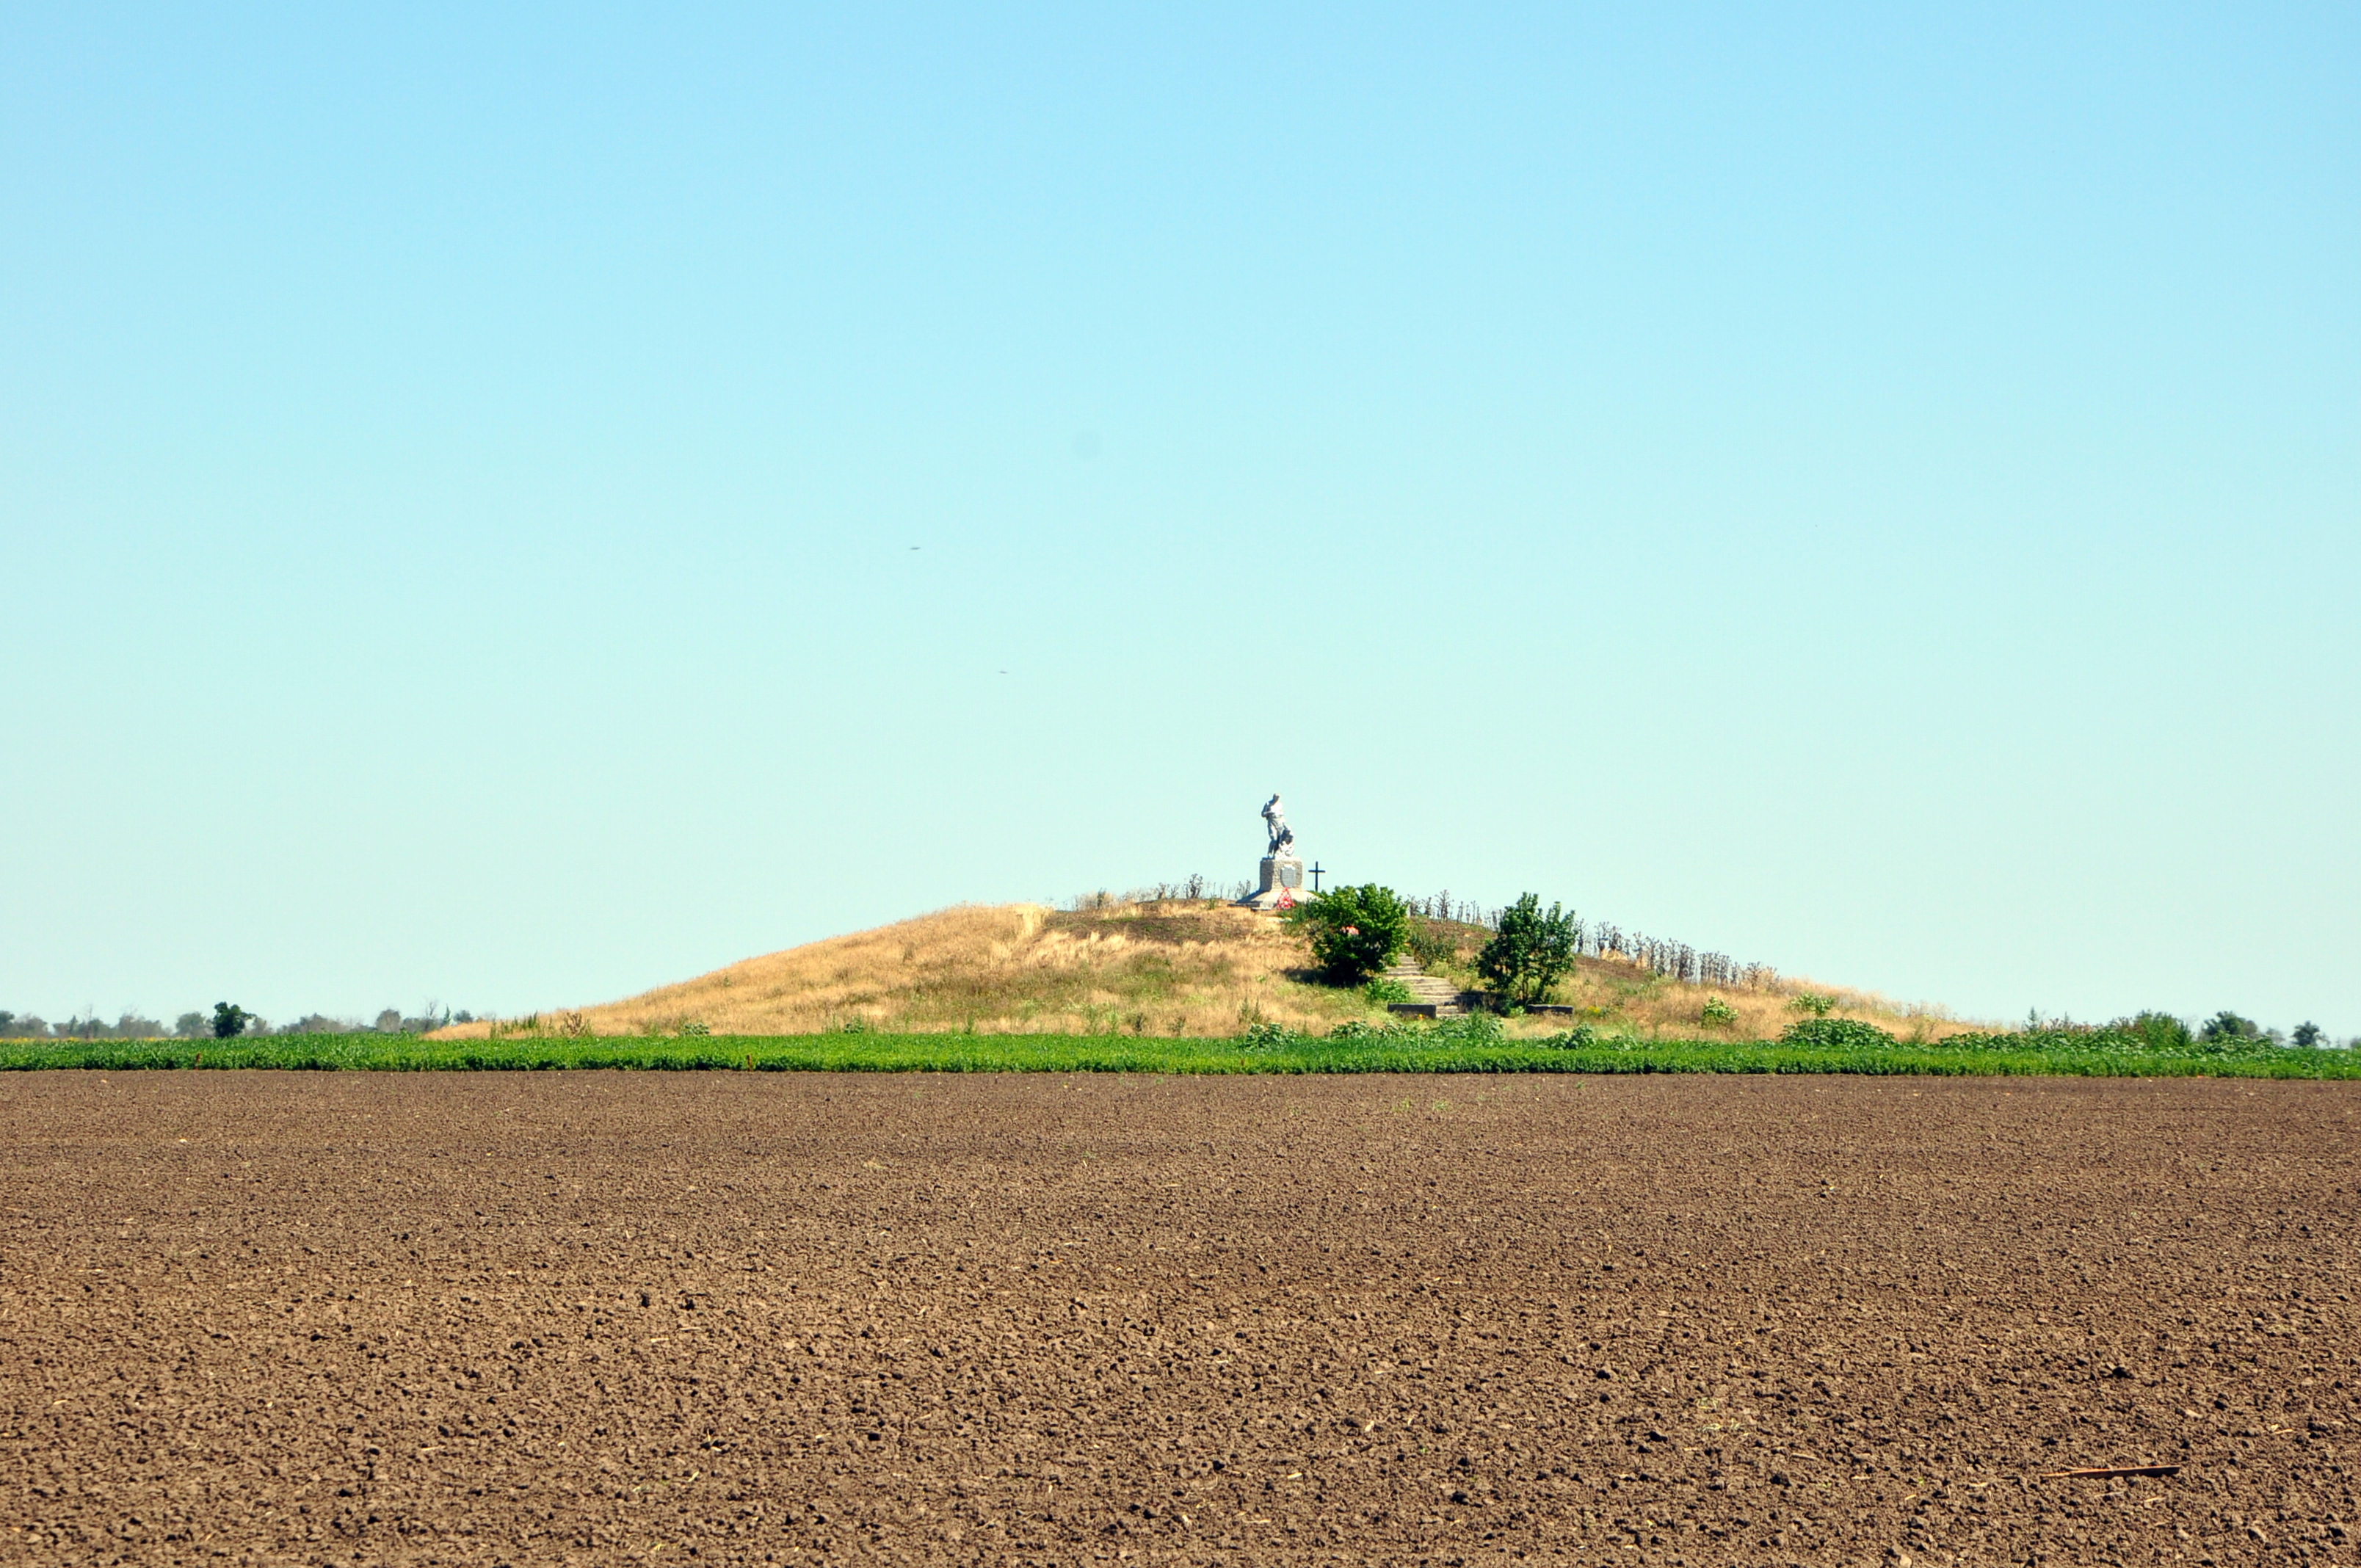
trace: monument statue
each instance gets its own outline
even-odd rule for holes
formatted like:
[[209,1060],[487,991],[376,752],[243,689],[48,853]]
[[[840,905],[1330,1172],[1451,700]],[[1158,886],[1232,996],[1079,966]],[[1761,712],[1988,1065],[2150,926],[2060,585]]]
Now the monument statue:
[[1267,824],[1269,839],[1267,856],[1276,858],[1292,853],[1293,835],[1291,829],[1287,824],[1280,796],[1275,792],[1260,813]]
[[1266,824],[1268,837],[1267,850],[1260,862],[1258,884],[1254,894],[1237,902],[1240,906],[1263,911],[1285,911],[1298,903],[1303,887],[1304,866],[1296,850],[1294,834],[1287,823],[1281,797],[1275,792],[1260,813]]

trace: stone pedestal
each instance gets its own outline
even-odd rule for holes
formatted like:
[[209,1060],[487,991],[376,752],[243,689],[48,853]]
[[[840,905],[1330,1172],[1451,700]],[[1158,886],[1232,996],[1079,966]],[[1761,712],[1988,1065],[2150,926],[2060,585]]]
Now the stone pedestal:
[[1279,907],[1283,893],[1290,902],[1300,903],[1309,896],[1305,888],[1303,861],[1290,856],[1264,858],[1259,863],[1259,886],[1254,894],[1238,902],[1238,906],[1266,911]]

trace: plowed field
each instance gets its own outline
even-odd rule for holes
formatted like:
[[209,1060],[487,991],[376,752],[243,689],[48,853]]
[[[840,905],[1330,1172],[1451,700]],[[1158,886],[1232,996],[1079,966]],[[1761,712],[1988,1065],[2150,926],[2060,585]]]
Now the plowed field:
[[[0,1099],[0,1561],[35,1563],[2244,1563],[2354,1561],[2361,1387],[2359,1087],[2307,1082],[1682,1078],[985,1078],[785,1074],[7,1074]],[[2179,1464],[2169,1478],[2042,1479],[2070,1466]]]

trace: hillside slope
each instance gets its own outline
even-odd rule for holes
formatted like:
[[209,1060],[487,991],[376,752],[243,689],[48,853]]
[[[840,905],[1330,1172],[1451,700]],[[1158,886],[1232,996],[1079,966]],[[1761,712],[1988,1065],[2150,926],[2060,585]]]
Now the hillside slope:
[[[748,959],[693,979],[540,1023],[600,1034],[675,1033],[698,1025],[716,1034],[797,1034],[854,1025],[880,1030],[1231,1035],[1259,1018],[1316,1032],[1370,1011],[1358,994],[1290,980],[1286,973],[1305,962],[1301,943],[1274,920],[1219,905],[1179,904],[1061,913],[1040,905],[961,906]],[[490,1029],[481,1024],[448,1029],[446,1036],[484,1035]]]
[[[1384,1010],[1360,994],[1312,981],[1301,939],[1274,919],[1212,902],[1170,901],[1064,912],[1032,905],[959,907],[752,959],[627,999],[513,1025],[467,1024],[441,1032],[440,1037],[467,1037],[523,1028],[614,1035],[663,1034],[783,1035],[861,1027],[890,1032],[1122,1033],[1170,1036],[1234,1036],[1258,1020],[1319,1034],[1349,1018],[1383,1019]],[[1802,989],[1833,991],[1841,1000],[1837,1015],[1861,1017],[1909,1037],[1934,1038],[1965,1027],[1937,1012],[1901,1009],[1870,994],[1788,981],[1769,991],[1717,991],[1739,1014],[1734,1024],[1706,1028],[1699,1019],[1708,991],[1651,975],[1622,961],[1585,959],[1554,993],[1599,1031],[1640,1036],[1769,1037],[1795,1018],[1787,999]],[[1428,934],[1458,946],[1458,957],[1439,959],[1437,971],[1474,984],[1468,962],[1485,932],[1433,921]],[[1521,1020],[1512,1032],[1546,1032],[1565,1023]]]

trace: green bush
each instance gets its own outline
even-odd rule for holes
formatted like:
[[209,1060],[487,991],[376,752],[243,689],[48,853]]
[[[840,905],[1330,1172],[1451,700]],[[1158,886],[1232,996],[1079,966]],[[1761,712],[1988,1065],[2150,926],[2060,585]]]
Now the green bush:
[[1872,1048],[1895,1046],[1896,1040],[1894,1035],[1861,1021],[1838,1018],[1816,1017],[1797,1021],[1782,1034],[1782,1043],[1831,1048]]
[[1285,917],[1288,923],[1305,934],[1322,974],[1332,983],[1356,986],[1385,969],[1405,944],[1410,919],[1408,907],[1393,891],[1375,883],[1336,888],[1317,898],[1299,904]]
[[1800,992],[1791,1000],[1790,1006],[1796,1011],[1806,1013],[1817,1018],[1823,1018],[1836,1006],[1836,998],[1829,994],[1808,992]]
[[2130,1018],[2118,1021],[2108,1028],[2135,1037],[2149,1048],[2163,1050],[2179,1050],[2190,1048],[2194,1038],[2186,1024],[2178,1017],[2152,1011],[2144,1011]]
[[1324,1037],[1328,1042],[1356,1043],[1373,1046],[1414,1044],[1430,1039],[1434,1036],[1434,1025],[1394,1018],[1380,1025],[1355,1018],[1341,1023]]
[[1367,981],[1362,988],[1364,996],[1374,1006],[1384,1006],[1396,1003],[1407,1003],[1415,1000],[1407,984],[1380,975]]
[[2202,1038],[2209,1042],[2224,1043],[2259,1039],[2263,1036],[2259,1026],[2253,1021],[2228,1010],[2223,1010],[2206,1022],[2200,1030]]
[[1285,1047],[1295,1043],[1298,1037],[1293,1031],[1275,1022],[1264,1021],[1252,1024],[1246,1030],[1242,1037],[1243,1043],[1250,1047]]
[[[1340,1024],[1324,1037],[1328,1041],[1376,1045],[1492,1047],[1505,1044],[1505,1030],[1499,1016],[1481,1012],[1433,1022],[1396,1018],[1380,1025],[1362,1020],[1348,1020]],[[1537,1042],[1549,1045],[1575,1043],[1569,1036]],[[1287,1036],[1295,1043],[1304,1043],[1304,1036]],[[1587,1030],[1576,1031],[1587,1037]]]
[[1737,1010],[1719,996],[1709,996],[1701,1008],[1700,1022],[1707,1026],[1724,1027],[1736,1024],[1738,1017]]
[[1501,1020],[1491,1013],[1474,1011],[1455,1018],[1444,1019],[1421,1029],[1422,1037],[1433,1043],[1474,1047],[1494,1047],[1504,1042],[1505,1032]]
[[1480,975],[1499,987],[1510,1003],[1536,1000],[1573,968],[1578,942],[1578,924],[1575,915],[1554,903],[1546,913],[1541,911],[1537,895],[1528,892],[1499,915],[1497,930],[1479,953],[1476,965]]

